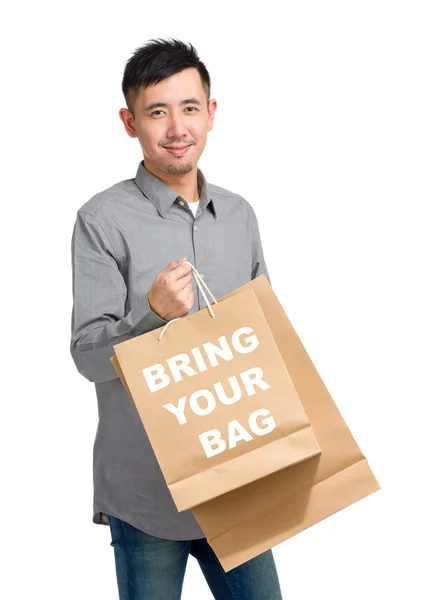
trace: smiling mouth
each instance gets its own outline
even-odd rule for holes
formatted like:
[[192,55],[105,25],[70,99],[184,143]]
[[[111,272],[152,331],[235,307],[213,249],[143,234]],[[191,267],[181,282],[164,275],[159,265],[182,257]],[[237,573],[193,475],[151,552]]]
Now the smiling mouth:
[[167,147],[165,148],[170,154],[177,155],[181,155],[185,153],[189,149],[191,145],[186,145],[188,146],[171,147]]

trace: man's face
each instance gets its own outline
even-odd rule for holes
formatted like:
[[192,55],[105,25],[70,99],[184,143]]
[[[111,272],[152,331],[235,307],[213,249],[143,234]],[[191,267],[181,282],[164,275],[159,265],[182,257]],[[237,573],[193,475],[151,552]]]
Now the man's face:
[[145,166],[155,173],[161,172],[172,175],[182,175],[192,170],[197,164],[206,144],[208,132],[212,129],[214,114],[217,105],[215,100],[210,100],[207,107],[207,95],[203,87],[198,71],[193,68],[188,68],[156,84],[141,90],[136,99],[133,107],[135,118],[125,109],[121,109],[120,114],[128,134],[132,137],[138,137],[143,153]]

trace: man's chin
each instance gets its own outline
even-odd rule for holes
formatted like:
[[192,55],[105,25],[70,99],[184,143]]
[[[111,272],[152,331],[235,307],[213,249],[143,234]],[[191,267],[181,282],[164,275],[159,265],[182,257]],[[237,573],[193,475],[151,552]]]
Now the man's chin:
[[191,171],[194,167],[194,165],[192,161],[182,162],[178,163],[173,163],[173,162],[169,164],[167,170],[168,174],[175,175],[182,175],[187,173]]

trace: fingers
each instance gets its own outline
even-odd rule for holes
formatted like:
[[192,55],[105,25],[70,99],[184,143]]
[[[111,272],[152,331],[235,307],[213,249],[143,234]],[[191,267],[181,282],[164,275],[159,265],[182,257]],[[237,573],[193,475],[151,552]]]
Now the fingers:
[[183,277],[187,274],[192,272],[192,268],[189,264],[185,264],[185,261],[175,261],[176,265],[169,272],[169,277],[174,281],[176,281]]
[[190,271],[184,275],[177,280],[178,285],[180,290],[184,289],[187,285],[191,284],[193,277],[192,272]]
[[[188,258],[184,257],[180,259],[175,261],[171,261],[157,276],[161,281],[171,282],[175,282],[179,283],[179,280],[185,277],[187,274],[192,273],[192,267],[188,264],[184,264]],[[186,285],[184,278],[182,283],[183,287]]]
[[177,305],[176,309],[178,314],[182,314],[180,312],[181,310],[184,317],[191,309],[194,303],[194,294],[191,282],[188,282],[186,286],[178,291],[176,303]]
[[[187,260],[187,257],[185,256],[177,260],[172,261],[165,267],[164,271],[171,271],[175,269],[182,264]],[[190,268],[188,264],[187,266]]]

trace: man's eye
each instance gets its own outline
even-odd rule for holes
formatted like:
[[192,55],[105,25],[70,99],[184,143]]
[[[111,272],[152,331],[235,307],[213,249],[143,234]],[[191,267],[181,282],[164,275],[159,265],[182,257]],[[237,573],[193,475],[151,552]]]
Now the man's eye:
[[197,111],[199,110],[195,107],[187,107],[187,109],[194,109],[192,110]]
[[151,115],[152,115],[159,112],[165,112],[161,110],[156,110],[152,112]]

